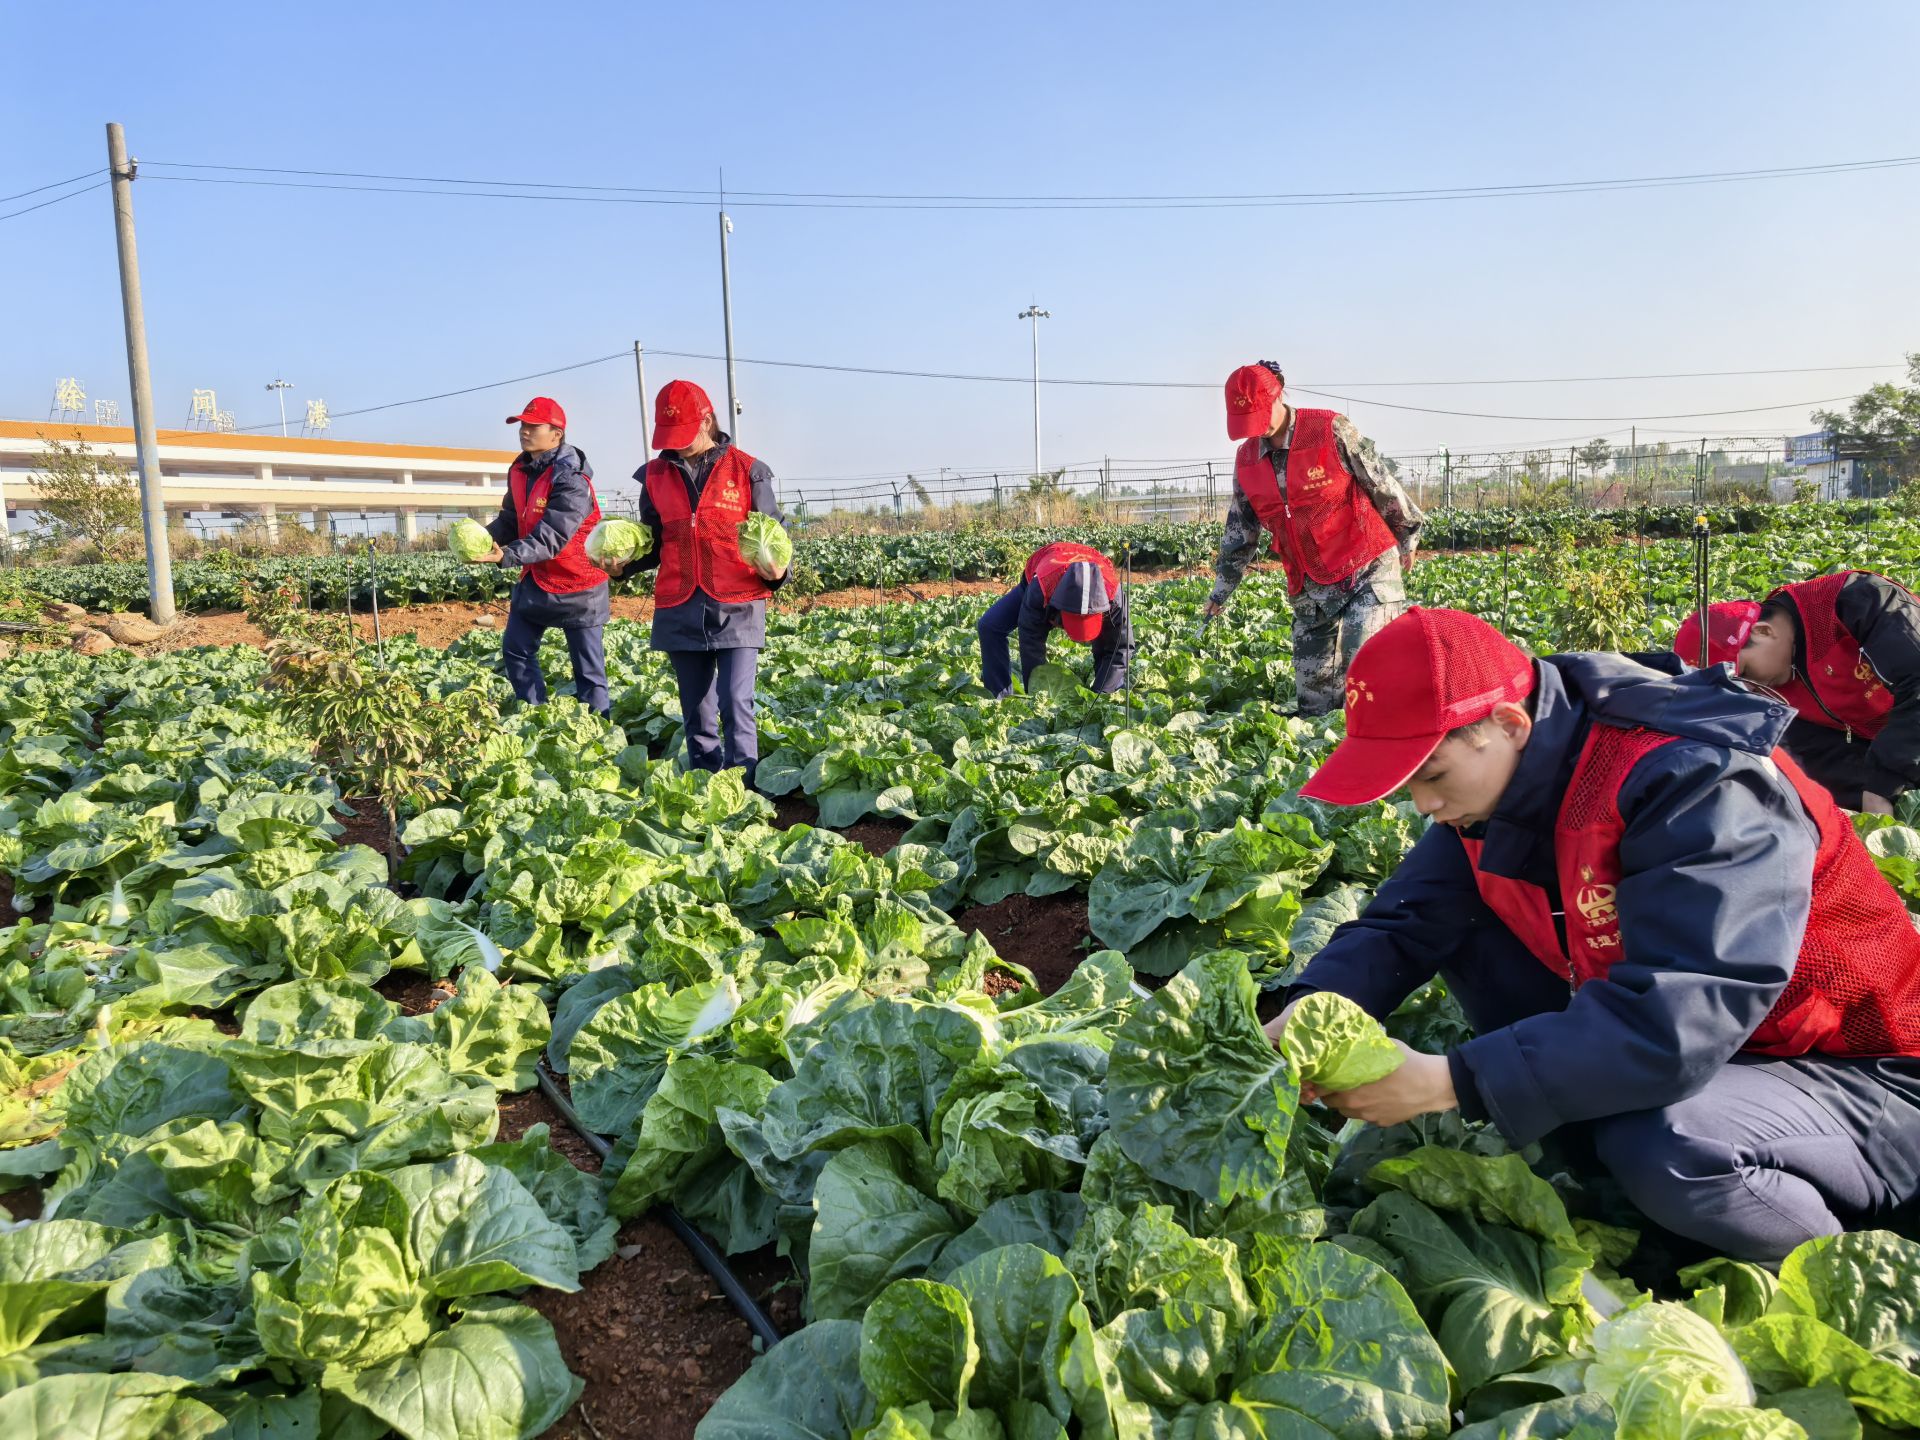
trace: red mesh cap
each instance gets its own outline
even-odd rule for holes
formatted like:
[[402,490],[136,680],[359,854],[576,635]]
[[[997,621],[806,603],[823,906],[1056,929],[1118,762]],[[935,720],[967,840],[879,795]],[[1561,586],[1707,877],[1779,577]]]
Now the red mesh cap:
[[1302,788],[1301,795],[1334,805],[1370,804],[1406,784],[1450,731],[1486,717],[1502,702],[1523,700],[1535,685],[1533,661],[1501,633],[1476,616],[1455,610],[1415,608],[1409,610],[1368,640],[1353,659],[1346,678],[1345,711],[1347,736]]
[[700,432],[701,423],[706,415],[713,413],[713,406],[703,389],[692,382],[677,379],[664,386],[658,393],[655,406],[655,427],[652,439],[653,448],[664,450],[678,450],[693,442]]
[[1280,401],[1282,381],[1272,370],[1261,364],[1239,366],[1228,378],[1225,388],[1228,436],[1237,441],[1265,435],[1273,429],[1275,405]]
[[[1734,664],[1762,610],[1761,603],[1749,600],[1713,603],[1708,608],[1707,665]],[[1701,651],[1701,614],[1697,610],[1681,624],[1673,644],[1673,651],[1689,666],[1699,666]]]

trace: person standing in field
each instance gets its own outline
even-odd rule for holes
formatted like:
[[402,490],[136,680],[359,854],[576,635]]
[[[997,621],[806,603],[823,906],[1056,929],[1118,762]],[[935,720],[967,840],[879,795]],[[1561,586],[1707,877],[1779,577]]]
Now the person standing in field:
[[1284,377],[1277,363],[1263,361],[1234,369],[1225,386],[1228,437],[1242,442],[1236,455],[1234,489],[1215,567],[1216,581],[1204,611],[1209,618],[1220,615],[1257,552],[1262,528],[1272,533],[1272,551],[1284,564],[1293,612],[1293,654],[1298,714],[1315,717],[1341,708],[1345,670],[1363,643],[1406,609],[1404,574],[1412,565],[1423,515],[1405,490],[1368,450],[1353,422],[1331,410],[1294,408],[1284,401]]
[[[1920,783],[1920,603],[1900,583],[1870,572],[1851,570],[1777,587],[1762,601],[1742,600],[1716,603],[1709,608],[1707,663],[1732,665],[1740,679],[1775,692],[1796,711],[1783,743],[1799,764],[1847,809],[1891,815],[1894,800]],[[1697,611],[1682,624],[1673,648],[1683,661],[1696,666],[1701,660],[1701,616]]]
[[537,655],[546,630],[558,627],[566,637],[578,700],[599,715],[610,709],[604,654],[604,628],[610,616],[609,574],[586,557],[585,543],[601,516],[586,456],[567,442],[564,408],[548,397],[536,397],[506,423],[518,424],[521,452],[510,467],[508,490],[498,514],[485,525],[496,545],[473,562],[521,567],[522,573],[512,592],[502,643],[503,664],[517,698],[543,704],[548,697]]
[[785,523],[769,466],[743,451],[718,427],[712,403],[698,384],[676,379],[662,388],[656,397],[653,445],[662,453],[635,473],[643,488],[638,518],[652,530],[653,546],[632,568],[657,570],[651,645],[670,659],[678,683],[689,766],[712,771],[742,766],[748,787],[753,787],[759,760],[755,692],[758,655],[765,642],[767,598],[785,582],[788,571],[755,568],[741,556],[738,527],[755,510]]

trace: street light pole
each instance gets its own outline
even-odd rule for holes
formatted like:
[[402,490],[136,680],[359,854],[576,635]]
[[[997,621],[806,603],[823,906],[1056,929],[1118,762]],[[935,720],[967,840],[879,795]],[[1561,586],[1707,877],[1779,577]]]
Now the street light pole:
[[1033,417],[1034,475],[1037,484],[1042,475],[1040,413],[1038,334],[1038,321],[1042,318],[1050,318],[1050,312],[1030,303],[1028,308],[1019,313],[1016,318],[1027,318],[1032,322],[1033,387]]
[[284,399],[284,391],[293,387],[292,382],[288,382],[283,379],[276,378],[276,380],[267,384],[265,388],[278,394],[279,407],[283,438],[287,436],[287,422]]

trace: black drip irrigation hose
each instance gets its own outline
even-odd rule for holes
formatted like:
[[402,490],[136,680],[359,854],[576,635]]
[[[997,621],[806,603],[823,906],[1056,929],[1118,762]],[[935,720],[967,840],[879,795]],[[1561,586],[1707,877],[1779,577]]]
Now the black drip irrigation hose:
[[[668,1225],[693,1254],[748,1325],[766,1350],[779,1343],[783,1336],[729,1266],[723,1254],[673,1207],[661,1207]],[[603,1162],[610,1156],[613,1147],[605,1138],[585,1127],[543,1059],[537,1068],[538,1087],[569,1127],[576,1132]]]

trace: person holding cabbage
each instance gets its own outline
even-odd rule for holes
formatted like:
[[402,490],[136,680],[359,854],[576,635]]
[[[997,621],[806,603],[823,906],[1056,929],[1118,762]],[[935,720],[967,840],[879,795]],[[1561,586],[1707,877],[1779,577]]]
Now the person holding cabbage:
[[678,683],[689,766],[712,771],[741,766],[752,788],[758,763],[755,687],[758,655],[765,641],[766,601],[788,576],[792,553],[769,466],[733,445],[731,437],[718,427],[712,403],[698,384],[676,379],[657,392],[653,444],[662,454],[634,473],[643,486],[639,517],[649,533],[649,545],[633,568],[657,570],[651,644],[671,662]]
[[596,713],[607,714],[610,706],[602,637],[610,614],[609,574],[596,563],[588,545],[601,517],[587,457],[565,440],[566,418],[562,406],[548,397],[536,397],[506,423],[518,424],[521,450],[509,470],[508,490],[498,514],[483,527],[468,519],[457,522],[449,541],[453,551],[469,563],[520,567],[522,573],[512,592],[502,643],[503,664],[517,698],[543,704],[548,694],[537,657],[546,630],[561,628],[569,651],[577,699]]
[[1299,792],[1329,805],[1370,805],[1403,788],[1431,824],[1357,919],[1341,926],[1298,976],[1268,1032],[1284,1050],[1300,1049],[1290,1026],[1324,1024],[1320,995],[1341,995],[1380,1019],[1438,973],[1461,1005],[1475,1036],[1441,1055],[1400,1048],[1397,1067],[1308,1084],[1346,1117],[1384,1126],[1456,1108],[1520,1148],[1561,1130],[1581,1139],[1646,1217],[1720,1255],[1774,1263],[1813,1238],[1884,1223],[1920,1199],[1920,932],[1834,799],[1782,749],[1793,711],[1778,699],[1747,692],[1725,667],[1686,672],[1673,655],[1566,654],[1533,659],[1475,615],[1415,607],[1365,642],[1345,678],[1345,737]]

